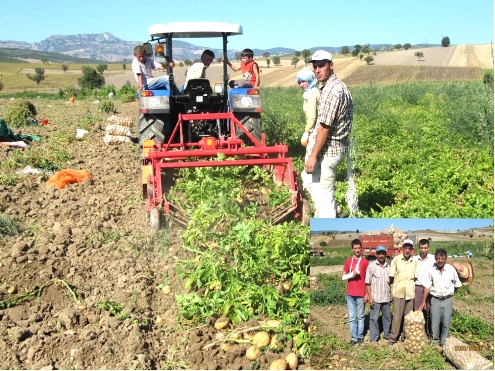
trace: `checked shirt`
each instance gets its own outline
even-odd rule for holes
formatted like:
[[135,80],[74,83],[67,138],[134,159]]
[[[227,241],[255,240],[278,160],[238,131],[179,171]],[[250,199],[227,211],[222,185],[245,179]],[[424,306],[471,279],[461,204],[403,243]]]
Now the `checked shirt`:
[[353,120],[353,107],[352,96],[346,85],[333,74],[329,79],[319,84],[320,94],[317,123],[315,129],[316,133],[322,123],[329,127],[330,131],[326,143],[321,152],[324,157],[335,157],[347,152]]
[[390,266],[386,261],[383,266],[376,260],[369,264],[366,273],[365,283],[370,285],[371,292],[374,302],[379,303],[388,303],[391,297],[390,292],[389,280]]

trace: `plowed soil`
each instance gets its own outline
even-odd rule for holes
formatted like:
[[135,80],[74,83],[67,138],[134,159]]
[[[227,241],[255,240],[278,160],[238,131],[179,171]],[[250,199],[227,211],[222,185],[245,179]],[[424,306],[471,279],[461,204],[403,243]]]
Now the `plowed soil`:
[[[82,119],[89,115],[98,119],[84,139],[71,141],[65,146],[73,157],[70,168],[89,171],[93,178],[80,184],[69,184],[60,190],[46,184],[48,174],[25,174],[17,185],[0,184],[0,213],[14,219],[25,231],[15,236],[0,237],[0,369],[249,369],[251,362],[244,355],[249,344],[238,344],[222,350],[219,346],[230,328],[222,332],[214,329],[212,322],[200,326],[184,323],[179,316],[174,294],[184,292],[184,283],[179,279],[176,267],[178,260],[191,258],[181,249],[180,228],[176,226],[152,242],[144,203],[141,198],[141,184],[137,144],[105,145],[103,139],[109,115],[98,111],[96,102],[77,100],[73,103],[41,100],[32,100],[38,112],[38,118],[48,118],[49,125],[25,128],[21,133],[38,135],[43,138],[24,151],[44,148],[49,153],[57,148],[47,148],[48,138],[66,133],[73,138]],[[12,175],[24,168],[15,165],[17,150],[0,146],[0,163],[11,163]],[[137,105],[116,102],[116,116],[132,118],[136,126]],[[268,351],[259,359],[260,367],[267,369],[271,361],[280,356]],[[3,99],[0,104],[0,118],[9,102]],[[160,288],[166,284],[170,286],[172,292],[168,295]],[[257,326],[256,320],[241,326]]]

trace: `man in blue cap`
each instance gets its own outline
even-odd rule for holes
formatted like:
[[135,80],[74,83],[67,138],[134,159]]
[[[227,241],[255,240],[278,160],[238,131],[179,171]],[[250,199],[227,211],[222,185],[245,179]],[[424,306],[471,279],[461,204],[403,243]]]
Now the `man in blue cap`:
[[385,339],[388,340],[390,336],[391,317],[390,308],[390,303],[392,299],[389,282],[390,266],[386,260],[386,248],[380,245],[375,248],[376,260],[369,264],[366,272],[365,281],[368,300],[371,308],[370,313],[370,342],[377,344],[380,334],[378,321],[380,310],[382,314],[383,334]]

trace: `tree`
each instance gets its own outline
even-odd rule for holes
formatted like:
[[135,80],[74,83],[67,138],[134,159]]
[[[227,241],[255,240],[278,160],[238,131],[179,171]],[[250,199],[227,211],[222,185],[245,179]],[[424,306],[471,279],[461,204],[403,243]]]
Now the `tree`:
[[324,247],[328,246],[326,242],[325,241],[321,241],[319,244],[320,247]]
[[359,229],[357,229],[356,232],[356,234],[359,234]]
[[241,54],[241,52],[236,52],[235,55],[235,59],[238,61],[240,61],[242,57]]
[[421,60],[419,59],[424,57],[424,56],[423,52],[418,51],[418,53],[417,51],[414,55],[418,57],[418,60]]
[[0,81],[0,91],[3,90],[4,86],[3,82]]
[[47,64],[48,62],[48,60],[43,58],[44,59],[40,59],[40,60],[42,63],[43,64]]
[[399,50],[402,49],[402,45],[400,44],[395,44],[394,47],[395,50]]
[[273,58],[272,59],[274,64],[276,65],[280,65],[280,57],[278,56],[273,56]]
[[267,68],[269,68],[271,61],[268,57],[266,60]]
[[358,51],[357,52],[357,54],[359,54],[362,48],[361,45],[357,44],[354,46],[354,50]]
[[126,71],[126,63],[123,63],[122,66],[124,71]]
[[309,59],[311,55],[311,51],[308,49],[303,49],[301,52],[302,57],[305,63],[306,64],[307,64],[307,60]]
[[443,37],[441,41],[442,47],[448,47],[450,44],[450,38],[448,36],[444,36],[446,37]]
[[371,51],[371,49],[370,44],[366,44],[362,49],[362,51],[365,55],[366,53],[368,56]]
[[105,82],[103,75],[99,73],[93,68],[86,66],[82,67],[83,76],[78,79],[78,84],[83,88],[87,88],[91,89],[100,88],[104,86]]
[[45,72],[44,69],[40,68],[35,68],[35,74],[33,75],[28,74],[27,77],[38,84],[45,79],[44,72]]
[[291,65],[294,65],[294,68],[296,68],[299,61],[299,58],[295,57],[293,57],[291,61]]
[[354,49],[351,54],[352,54],[353,57],[358,57],[359,53],[357,49]]
[[300,57],[301,56],[301,52],[300,51],[296,51],[295,53],[294,51],[294,56],[296,57]]
[[405,43],[403,46],[404,49],[407,50],[411,48],[412,47],[410,43]]
[[345,56],[350,53],[350,50],[348,46],[342,46],[340,53],[344,55]]
[[359,57],[361,61],[362,60],[364,56],[365,55],[361,53],[360,55],[359,53]]
[[190,66],[192,63],[190,59],[186,59],[185,58],[184,63],[186,66]]
[[216,58],[217,63],[221,63],[223,59],[223,57],[220,57]]
[[270,57],[270,52],[264,52],[262,55],[263,58],[266,58]]
[[108,67],[107,64],[100,64],[98,65],[97,65],[96,69],[98,73],[103,74],[105,70],[107,70]]
[[65,72],[69,69],[69,65],[65,63],[63,63],[61,67],[64,72]]
[[368,55],[364,60],[366,61],[367,65],[371,65],[370,64],[374,59],[373,57]]

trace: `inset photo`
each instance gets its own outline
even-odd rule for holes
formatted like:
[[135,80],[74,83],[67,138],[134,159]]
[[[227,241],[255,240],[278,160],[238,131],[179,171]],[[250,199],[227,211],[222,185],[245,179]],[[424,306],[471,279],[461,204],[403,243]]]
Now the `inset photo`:
[[310,253],[311,311],[309,329],[316,348],[312,350],[311,365],[313,369],[493,369],[494,331],[494,236],[493,219],[316,219],[311,219]]

